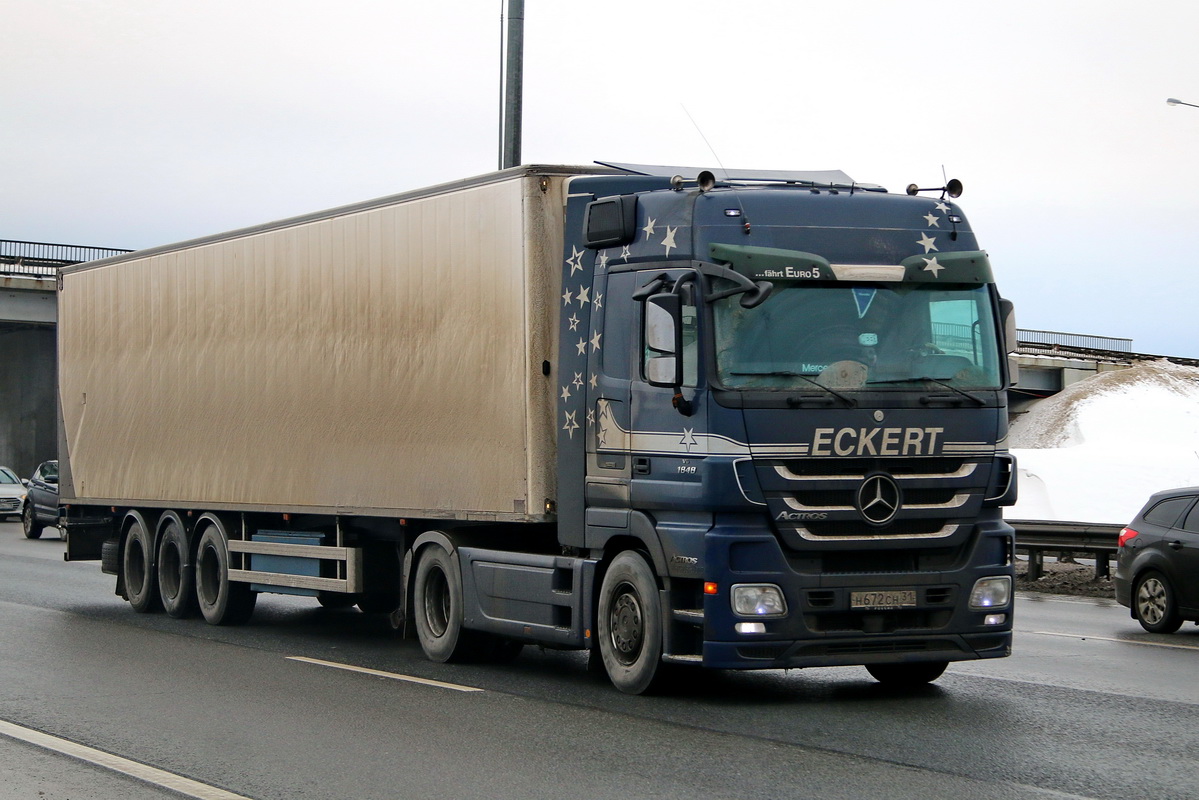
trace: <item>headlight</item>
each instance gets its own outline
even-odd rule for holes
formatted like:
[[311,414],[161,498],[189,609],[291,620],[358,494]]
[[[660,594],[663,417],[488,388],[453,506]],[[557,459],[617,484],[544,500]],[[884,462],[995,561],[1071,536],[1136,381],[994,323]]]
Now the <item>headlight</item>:
[[970,608],[976,610],[1007,607],[1011,598],[1011,580],[1009,576],[998,576],[996,577],[987,577],[977,580],[970,596],[969,603]]
[[732,586],[732,604],[734,612],[737,616],[752,617],[780,617],[787,615],[787,606],[781,590],[778,586],[770,584],[741,584]]

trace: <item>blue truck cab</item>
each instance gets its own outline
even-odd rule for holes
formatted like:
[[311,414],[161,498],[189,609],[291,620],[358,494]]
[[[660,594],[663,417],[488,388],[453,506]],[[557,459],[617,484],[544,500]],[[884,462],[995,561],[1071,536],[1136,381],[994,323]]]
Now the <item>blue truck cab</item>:
[[937,678],[949,661],[1007,656],[1012,638],[1013,531],[1001,518],[1001,508],[1015,501],[1014,461],[1006,451],[1011,306],[996,291],[989,262],[952,196],[895,195],[836,175],[749,174],[717,181],[710,172],[690,182],[660,169],[638,174],[577,177],[569,183],[560,304],[558,380],[558,538],[567,551],[600,562],[595,644],[615,685],[633,693],[649,688],[661,660],[737,670],[863,664],[882,682],[919,683]]

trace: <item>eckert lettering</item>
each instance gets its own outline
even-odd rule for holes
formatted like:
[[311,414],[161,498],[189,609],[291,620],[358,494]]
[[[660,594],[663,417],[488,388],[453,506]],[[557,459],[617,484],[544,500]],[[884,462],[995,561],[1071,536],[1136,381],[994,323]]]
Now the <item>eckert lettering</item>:
[[945,430],[940,427],[882,428],[815,428],[811,454],[815,456],[924,456],[936,454],[939,444],[938,438]]

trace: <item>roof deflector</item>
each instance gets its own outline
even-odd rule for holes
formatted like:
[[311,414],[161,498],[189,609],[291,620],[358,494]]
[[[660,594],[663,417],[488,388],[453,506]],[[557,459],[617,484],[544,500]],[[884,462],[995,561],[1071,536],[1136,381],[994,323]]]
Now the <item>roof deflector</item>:
[[[815,186],[829,186],[841,188],[882,189],[878,185],[855,183],[851,177],[839,170],[821,170],[799,171],[731,169],[715,168],[711,170],[719,180],[743,181],[781,182]],[[667,178],[677,175],[688,177],[698,175],[704,168],[677,166],[627,164],[614,162],[598,161],[596,163],[633,174]]]

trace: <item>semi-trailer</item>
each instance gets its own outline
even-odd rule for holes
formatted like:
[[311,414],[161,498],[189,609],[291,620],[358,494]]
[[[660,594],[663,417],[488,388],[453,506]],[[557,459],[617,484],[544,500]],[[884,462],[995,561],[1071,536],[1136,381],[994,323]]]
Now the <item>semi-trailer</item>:
[[70,560],[99,559],[133,609],[234,625],[248,620],[262,591],[311,596],[323,604],[391,614],[433,661],[513,659],[525,644],[590,650],[619,690],[637,694],[651,687],[665,662],[739,670],[862,664],[880,681],[904,684],[934,681],[951,661],[1007,656],[1011,647],[1014,538],[1000,511],[1015,500],[1015,468],[1005,444],[1015,322],[956,199],[961,185],[895,195],[837,172],[719,171],[610,164],[587,167],[529,166],[62,269],[59,286],[60,515]]

